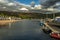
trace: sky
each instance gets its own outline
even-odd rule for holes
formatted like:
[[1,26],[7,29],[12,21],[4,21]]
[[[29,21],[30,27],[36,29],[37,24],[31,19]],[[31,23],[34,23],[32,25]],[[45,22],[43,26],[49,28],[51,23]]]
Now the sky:
[[24,4],[30,5],[32,1],[34,1],[36,6],[37,5],[40,3],[39,0],[15,0],[17,1]]
[[[39,0],[0,0],[0,9],[2,9],[2,10],[20,10],[20,8],[22,8],[22,7],[30,8],[31,9],[32,8],[31,5],[30,5],[32,1],[34,1],[35,2],[35,7],[38,7],[41,6],[40,3],[43,2],[43,0],[40,0],[40,1]],[[57,3],[57,6],[59,4],[60,5],[60,3]],[[44,1],[46,1],[44,0]]]
[[12,10],[10,11],[14,10],[12,11],[19,10],[23,7],[30,9],[33,8],[31,6],[31,2],[34,1],[35,3],[35,7],[38,7],[40,5],[39,2],[40,4],[39,0],[0,0],[0,9],[5,10]]

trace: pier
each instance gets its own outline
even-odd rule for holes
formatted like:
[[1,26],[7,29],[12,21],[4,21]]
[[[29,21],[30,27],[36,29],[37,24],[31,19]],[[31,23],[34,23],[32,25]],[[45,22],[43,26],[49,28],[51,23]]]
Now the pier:
[[56,27],[56,28],[47,24],[48,23],[44,23],[46,26],[47,27],[50,29],[54,32],[55,32],[59,33],[60,31],[59,32],[60,29]]

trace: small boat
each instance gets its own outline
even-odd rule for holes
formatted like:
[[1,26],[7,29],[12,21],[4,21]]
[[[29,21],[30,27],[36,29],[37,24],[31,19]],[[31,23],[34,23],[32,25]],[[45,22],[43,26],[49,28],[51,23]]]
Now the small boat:
[[50,35],[51,37],[56,39],[60,40],[60,33],[52,32]]
[[45,33],[49,34],[53,31],[48,28],[48,27],[43,27],[42,29],[44,32]]

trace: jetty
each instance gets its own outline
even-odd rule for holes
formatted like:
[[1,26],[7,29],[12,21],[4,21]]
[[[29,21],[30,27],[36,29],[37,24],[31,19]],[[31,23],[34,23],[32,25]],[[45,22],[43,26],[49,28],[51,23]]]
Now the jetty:
[[60,33],[58,32],[60,32],[60,28],[48,25],[48,23],[44,23],[46,26],[47,27],[54,32]]

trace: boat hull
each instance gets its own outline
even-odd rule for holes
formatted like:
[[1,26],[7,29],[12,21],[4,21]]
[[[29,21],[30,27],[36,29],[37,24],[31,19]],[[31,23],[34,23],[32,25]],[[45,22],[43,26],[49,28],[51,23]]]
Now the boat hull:
[[60,33],[58,36],[58,33],[52,33],[49,35],[53,38],[60,40]]

